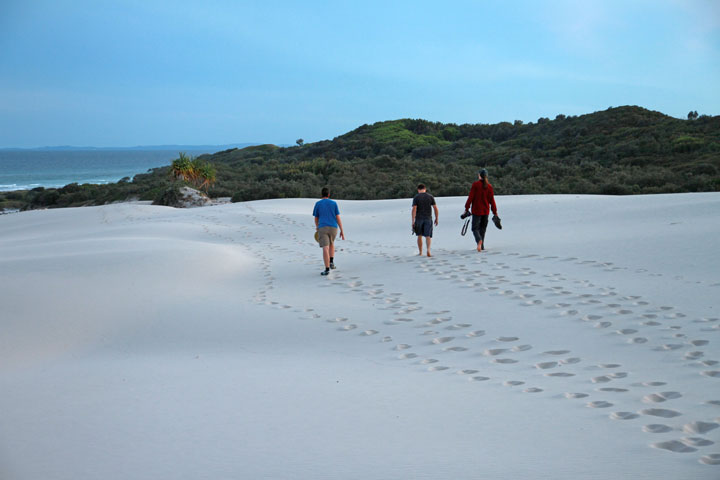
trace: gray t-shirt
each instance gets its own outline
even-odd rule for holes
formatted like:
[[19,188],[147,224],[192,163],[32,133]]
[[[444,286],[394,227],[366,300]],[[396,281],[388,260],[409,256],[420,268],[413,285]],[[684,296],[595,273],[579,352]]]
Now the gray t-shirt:
[[417,207],[416,214],[416,218],[432,218],[432,206],[436,204],[434,197],[428,193],[424,192],[422,193],[418,193],[413,199],[412,205]]

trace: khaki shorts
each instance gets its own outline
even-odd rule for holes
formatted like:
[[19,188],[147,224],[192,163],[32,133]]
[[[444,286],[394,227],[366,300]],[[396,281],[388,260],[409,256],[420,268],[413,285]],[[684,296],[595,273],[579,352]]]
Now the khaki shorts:
[[334,243],[335,238],[337,237],[338,229],[334,227],[321,227],[318,231],[318,242],[321,247],[325,247],[330,245]]

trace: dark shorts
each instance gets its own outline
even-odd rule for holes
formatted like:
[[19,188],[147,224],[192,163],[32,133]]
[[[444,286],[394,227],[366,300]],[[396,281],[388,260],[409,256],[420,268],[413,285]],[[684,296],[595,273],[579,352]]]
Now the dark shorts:
[[432,237],[433,229],[433,223],[432,218],[422,217],[416,217],[415,222],[415,231],[416,235],[421,236],[428,237]]

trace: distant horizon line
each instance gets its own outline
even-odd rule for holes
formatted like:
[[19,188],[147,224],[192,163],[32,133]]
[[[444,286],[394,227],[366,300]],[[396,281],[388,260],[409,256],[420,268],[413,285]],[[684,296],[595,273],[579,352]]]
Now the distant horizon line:
[[243,148],[250,146],[263,145],[259,142],[246,142],[242,143],[220,144],[201,144],[195,145],[187,144],[171,144],[149,145],[127,146],[128,147],[116,146],[103,147],[91,146],[60,145],[54,146],[26,147],[0,147],[0,151],[127,151],[150,150],[162,151],[169,150],[202,150],[216,148],[220,149]]

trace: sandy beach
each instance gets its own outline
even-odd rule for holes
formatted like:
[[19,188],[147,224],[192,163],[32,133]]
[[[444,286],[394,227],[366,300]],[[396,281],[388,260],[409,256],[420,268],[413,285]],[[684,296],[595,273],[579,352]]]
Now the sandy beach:
[[475,252],[471,233],[460,235],[464,197],[437,198],[441,222],[435,229],[432,258],[420,257],[410,229],[410,200],[338,201],[347,239],[337,242],[336,269],[323,278],[321,251],[313,239],[312,199],[281,199],[182,210],[136,203],[0,215],[0,478],[9,480],[66,479],[509,479],[718,479],[720,470],[720,193],[621,197],[563,195],[496,197],[504,228],[488,227],[485,252]]

